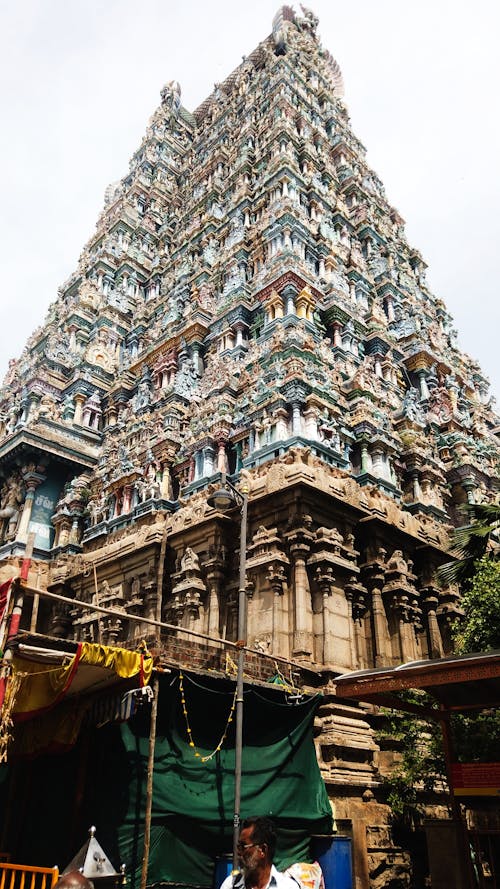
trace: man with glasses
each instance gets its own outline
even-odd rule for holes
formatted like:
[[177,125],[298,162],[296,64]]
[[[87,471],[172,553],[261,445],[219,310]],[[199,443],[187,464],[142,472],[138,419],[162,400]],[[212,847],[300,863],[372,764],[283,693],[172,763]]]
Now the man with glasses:
[[243,820],[240,832],[238,847],[238,853],[240,872],[229,876],[224,881],[219,889],[299,889],[299,884],[294,878],[278,871],[273,863],[276,846],[276,835],[273,823],[269,818],[265,817],[254,816]]

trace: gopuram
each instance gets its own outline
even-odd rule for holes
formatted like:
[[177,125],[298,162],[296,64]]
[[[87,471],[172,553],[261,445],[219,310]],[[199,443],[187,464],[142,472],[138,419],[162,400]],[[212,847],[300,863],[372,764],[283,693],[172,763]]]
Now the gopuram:
[[[50,638],[135,647],[144,638],[166,663],[225,672],[228,660],[222,643],[205,644],[176,628],[236,640],[239,514],[218,512],[207,500],[225,475],[250,498],[247,549],[248,648],[246,677],[263,680],[279,668],[294,680],[325,689],[316,742],[320,766],[341,827],[363,824],[366,871],[408,865],[389,840],[388,808],[379,800],[382,760],[367,710],[340,702],[327,689],[336,673],[445,655],[451,650],[450,627],[461,615],[459,589],[439,587],[434,572],[446,560],[451,528],[463,523],[462,504],[492,500],[498,495],[498,423],[480,366],[459,349],[450,313],[426,285],[426,262],[405,237],[404,220],[387,199],[382,182],[366,163],[364,147],[350,128],[339,67],[317,37],[317,19],[307,9],[299,16],[285,5],[274,18],[272,32],[193,113],[182,106],[179,84],[168,82],[125,178],[107,187],[103,211],[70,279],[62,285],[42,327],[31,335],[19,360],[12,360],[0,396],[0,580],[13,576],[30,546],[29,586],[117,610],[119,618],[27,597],[20,627]],[[171,625],[161,632],[130,618],[140,616]]]

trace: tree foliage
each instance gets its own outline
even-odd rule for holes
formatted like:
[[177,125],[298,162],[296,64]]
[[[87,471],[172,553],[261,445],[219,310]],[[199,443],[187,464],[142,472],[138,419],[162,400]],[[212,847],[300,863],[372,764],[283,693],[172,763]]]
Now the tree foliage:
[[[384,726],[379,735],[390,736],[399,748],[401,760],[386,780],[387,799],[396,820],[409,827],[417,827],[425,810],[426,797],[446,781],[446,775],[440,727],[435,723],[429,723],[410,714],[398,711],[384,710]],[[457,654],[500,649],[500,560],[484,557],[474,562],[467,588],[462,598],[465,619],[454,630],[454,643]],[[469,762],[497,760],[500,747],[500,711],[487,710],[472,716],[454,715],[450,721],[455,750],[458,760]],[[434,702],[423,691],[402,694],[406,700],[431,707]]]
[[486,555],[490,542],[497,541],[500,528],[500,502],[480,504],[468,504],[467,509],[469,523],[462,527],[455,529],[451,538],[451,553],[456,557],[453,561],[442,565],[438,572],[438,577],[442,583],[447,585],[458,582],[466,587],[476,572],[475,563]]
[[454,646],[457,654],[500,649],[500,560],[484,557],[474,564],[474,573],[467,588],[462,597],[461,604],[464,611],[464,620],[454,628]]
[[[433,722],[426,722],[409,713],[382,708],[383,726],[377,733],[379,738],[389,739],[399,750],[401,759],[385,780],[387,792],[387,802],[390,806],[395,820],[409,828],[418,827],[425,812],[425,798],[446,780],[446,772],[439,725]],[[410,691],[400,694],[405,700],[421,705],[432,706],[431,700],[425,692]]]

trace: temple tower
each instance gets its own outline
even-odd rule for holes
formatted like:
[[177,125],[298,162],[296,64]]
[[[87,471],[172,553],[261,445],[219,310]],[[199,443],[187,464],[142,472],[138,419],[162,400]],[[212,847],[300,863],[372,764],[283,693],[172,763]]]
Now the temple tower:
[[[428,290],[423,257],[406,239],[402,216],[387,200],[382,182],[366,163],[364,147],[350,128],[339,67],[318,39],[316,17],[283,7],[274,18],[272,32],[193,113],[183,107],[178,83],[167,83],[125,177],[107,189],[103,211],[70,279],[62,285],[42,327],[32,334],[20,359],[12,362],[0,395],[1,575],[11,576],[29,541],[34,549],[29,583],[120,610],[120,621],[42,602],[23,616],[24,626],[52,636],[134,645],[153,630],[128,618],[136,614],[223,639],[236,639],[237,523],[208,505],[207,498],[224,473],[249,492],[248,560],[248,645],[307,671],[321,682],[340,672],[442,655],[450,650],[450,624],[460,613],[459,590],[439,588],[433,573],[446,558],[450,526],[461,523],[461,505],[494,499],[498,490],[498,424],[480,367],[458,348],[453,322],[443,302]],[[364,716],[333,703],[323,717],[322,767],[339,801],[347,785],[362,793],[377,783],[376,745]],[[352,789],[339,804],[339,818],[353,818]],[[181,662],[190,643],[172,631]],[[331,737],[345,737],[330,760]]]

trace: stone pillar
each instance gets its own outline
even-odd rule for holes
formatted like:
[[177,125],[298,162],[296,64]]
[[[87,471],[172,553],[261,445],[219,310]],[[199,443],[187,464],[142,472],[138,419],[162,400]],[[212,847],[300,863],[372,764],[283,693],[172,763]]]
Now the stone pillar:
[[286,575],[282,564],[278,563],[272,563],[269,568],[267,579],[273,592],[272,617],[272,651],[274,655],[288,657],[289,653],[288,646],[284,651],[282,643],[283,613],[283,594],[286,581]]
[[314,407],[308,407],[303,413],[305,424],[305,428],[304,433],[305,437],[316,442],[318,438],[317,409]]
[[421,490],[419,480],[419,473],[418,469],[413,469],[411,473],[413,492],[413,498],[414,502],[421,501]]
[[75,409],[73,417],[73,424],[81,425],[83,417],[83,407],[86,401],[86,396],[81,393],[77,393],[74,397],[75,405]]
[[287,411],[283,408],[279,408],[275,411],[276,425],[276,440],[280,441],[284,441],[289,436],[288,425],[288,415]]
[[322,662],[325,666],[334,664],[335,651],[334,648],[334,637],[330,604],[334,581],[333,570],[331,567],[317,568],[316,579],[322,598],[322,632],[323,636],[322,653]]
[[443,645],[436,612],[439,601],[439,590],[431,585],[422,589],[422,603],[426,612],[427,620],[428,653],[430,658],[438,658],[443,657],[444,653]]
[[371,467],[371,463],[370,458],[368,451],[368,445],[363,441],[360,446],[361,448],[361,472],[363,473],[368,472]]
[[296,293],[295,289],[288,285],[284,288],[282,292],[282,296],[285,302],[286,308],[286,315],[295,315],[295,301]]
[[468,504],[475,504],[475,496],[476,482],[472,477],[468,477],[462,480],[462,486],[465,490]]
[[292,435],[300,435],[302,432],[301,404],[298,402],[294,402],[291,404],[292,412]]
[[207,629],[208,635],[215,636],[220,636],[220,597],[224,575],[220,566],[208,566],[207,574],[208,594],[208,616]]
[[376,653],[375,658],[375,667],[390,665],[392,659],[389,641],[389,634],[387,620],[380,587],[374,586],[371,591],[372,601],[372,610],[373,626],[375,646]]
[[203,470],[202,475],[209,476],[214,474],[214,455],[215,457],[214,449],[208,444],[203,450]]
[[[156,619],[157,605],[157,591],[156,582],[152,581],[143,584],[144,598],[144,616],[150,619]],[[145,623],[143,632],[151,633],[151,627]],[[142,626],[139,623],[138,626]]]
[[243,445],[241,441],[237,441],[235,445],[236,459],[236,463],[235,468],[236,472],[239,472],[243,466]]
[[204,370],[204,366],[203,359],[201,353],[201,348],[200,343],[193,342],[191,346],[192,354],[192,362],[194,370],[197,376],[200,377],[203,375]]
[[313,648],[312,610],[310,590],[306,564],[307,557],[310,551],[314,536],[305,525],[287,533],[292,561],[293,616],[292,657],[311,659]]
[[243,322],[236,322],[234,326],[235,326],[236,334],[236,346],[239,346],[243,344],[243,333],[244,327],[242,323]]
[[129,514],[131,507],[131,502],[133,487],[130,483],[124,486],[123,495],[122,514]]
[[405,663],[409,662],[417,658],[416,643],[413,623],[411,617],[411,612],[408,606],[408,597],[402,592],[398,597],[393,607],[398,624],[398,630],[400,649],[401,661]]
[[107,410],[105,415],[106,417],[106,422],[109,427],[115,426],[117,419],[117,410],[116,405],[110,405]]
[[362,585],[357,582],[356,576],[352,576],[345,585],[344,593],[347,601],[349,614],[353,631],[351,638],[354,669],[369,668],[366,640],[364,629],[364,619],[368,610],[368,594],[366,589]]
[[374,654],[374,666],[379,667],[391,665],[392,657],[388,624],[382,596],[382,588],[384,584],[385,574],[384,560],[386,552],[379,547],[379,554],[376,560],[363,566],[366,584],[371,596],[371,618]]
[[426,373],[425,369],[420,369],[417,373],[419,381],[420,396],[422,400],[428,400],[430,396],[429,390],[427,384],[426,377]]
[[35,472],[30,472],[23,475],[23,480],[26,487],[26,493],[22,511],[16,534],[16,539],[21,542],[27,543],[29,525],[34,502],[35,492],[39,485],[45,480],[45,476]]
[[196,480],[204,476],[204,455],[202,450],[199,450],[194,453],[195,467],[194,479]]
[[379,447],[375,446],[372,450],[372,471],[375,476],[384,478],[385,474],[383,462],[383,450]]

